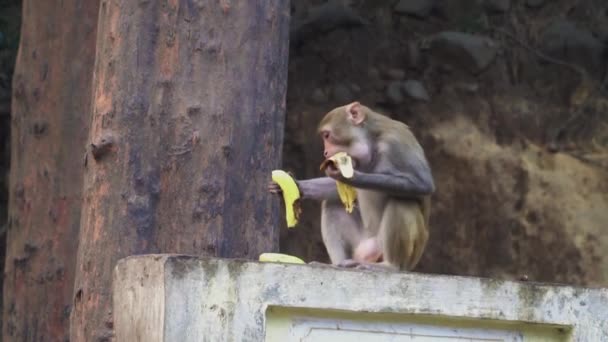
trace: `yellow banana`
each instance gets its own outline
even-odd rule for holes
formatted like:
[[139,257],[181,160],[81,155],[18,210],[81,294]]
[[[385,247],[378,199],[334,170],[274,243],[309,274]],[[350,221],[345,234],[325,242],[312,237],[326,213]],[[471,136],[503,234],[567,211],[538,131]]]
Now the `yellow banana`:
[[357,195],[355,188],[347,184],[337,181],[336,182],[337,190],[340,198],[345,207],[345,209],[348,213],[352,213]]
[[[354,171],[351,157],[347,154],[343,152],[339,152],[330,158],[326,159],[321,165],[321,170],[325,169],[329,163],[333,163],[340,171],[343,177],[348,178],[352,178]],[[337,190],[340,198],[347,212],[351,213],[353,209],[357,194],[355,188],[349,185],[339,181],[336,181]]]
[[259,261],[262,262],[275,262],[284,263],[301,264],[305,264],[305,262],[299,258],[289,255],[277,253],[262,253],[259,257]]
[[286,215],[287,227],[291,228],[297,225],[301,210],[299,204],[300,192],[295,180],[286,172],[282,170],[272,170],[272,180],[280,186],[284,200]]

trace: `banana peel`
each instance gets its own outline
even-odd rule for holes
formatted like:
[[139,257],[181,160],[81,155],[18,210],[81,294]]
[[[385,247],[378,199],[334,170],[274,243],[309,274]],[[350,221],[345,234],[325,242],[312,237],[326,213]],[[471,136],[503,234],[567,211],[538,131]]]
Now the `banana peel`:
[[301,259],[297,257],[289,255],[277,253],[262,253],[259,257],[259,261],[262,262],[275,262],[282,263],[301,264],[305,264],[305,262]]
[[301,211],[300,203],[299,202],[300,194],[299,189],[293,177],[283,170],[272,170],[272,180],[280,186],[284,200],[286,215],[287,227],[292,228],[296,226],[298,222]]
[[[324,170],[331,164],[336,166],[344,178],[352,178],[354,174],[354,169],[352,163],[352,158],[347,153],[341,152],[327,159],[321,164],[320,169]],[[344,205],[347,212],[352,214],[357,195],[355,188],[349,185],[339,181],[336,181],[337,190],[341,201]]]
[[352,213],[356,199],[357,195],[355,188],[349,185],[339,181],[336,181],[337,190],[340,198],[345,207],[345,209],[348,213]]

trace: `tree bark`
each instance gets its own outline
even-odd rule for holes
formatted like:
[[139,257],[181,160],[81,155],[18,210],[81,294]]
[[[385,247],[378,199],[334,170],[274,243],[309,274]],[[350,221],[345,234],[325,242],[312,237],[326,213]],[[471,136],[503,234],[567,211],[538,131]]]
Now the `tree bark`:
[[13,81],[11,159],[9,217],[4,284],[3,337],[5,341],[64,341],[69,335],[68,323],[72,298],[81,204],[82,178],[84,149],[90,117],[92,71],[94,64],[98,1],[65,0],[61,1],[44,1],[24,0],[23,5],[23,20],[20,44]]
[[71,341],[102,341],[113,339],[110,289],[113,267],[118,259],[132,254],[155,253],[178,253],[225,257],[257,258],[259,253],[278,250],[278,201],[265,192],[271,170],[280,166],[284,121],[288,50],[289,2],[260,0],[242,1],[180,0],[158,1],[107,0],[101,3],[94,83],[93,116],[89,139],[91,146],[85,174],[83,211],[71,327]]

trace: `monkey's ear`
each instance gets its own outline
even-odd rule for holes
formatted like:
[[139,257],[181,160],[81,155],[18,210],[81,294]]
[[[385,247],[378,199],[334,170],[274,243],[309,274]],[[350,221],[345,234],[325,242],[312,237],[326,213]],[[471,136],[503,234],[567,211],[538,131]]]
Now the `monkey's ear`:
[[360,103],[357,101],[346,106],[346,109],[349,121],[355,125],[360,125],[365,119],[365,114]]

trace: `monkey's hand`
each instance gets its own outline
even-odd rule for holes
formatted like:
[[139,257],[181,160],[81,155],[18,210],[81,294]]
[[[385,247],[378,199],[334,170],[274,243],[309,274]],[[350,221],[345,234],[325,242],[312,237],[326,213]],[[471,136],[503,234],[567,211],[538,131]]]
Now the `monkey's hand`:
[[326,176],[338,181],[343,181],[346,179],[345,178],[340,170],[335,164],[331,163],[329,163],[325,169],[325,172]]
[[347,178],[352,178],[354,171],[354,161],[347,153],[343,152],[339,152],[325,160],[320,166],[320,169],[325,171],[326,175],[331,178],[338,181],[342,181]]
[[275,182],[274,181],[270,181],[268,184],[267,188],[269,192],[275,194],[282,195],[282,190],[280,186]]
[[[283,191],[279,184],[277,183],[273,180],[272,180],[268,183],[267,190],[271,193],[281,195],[283,194]],[[299,188],[298,182],[295,178],[294,174],[291,172],[287,171],[286,173],[293,179],[296,184],[297,187]]]

